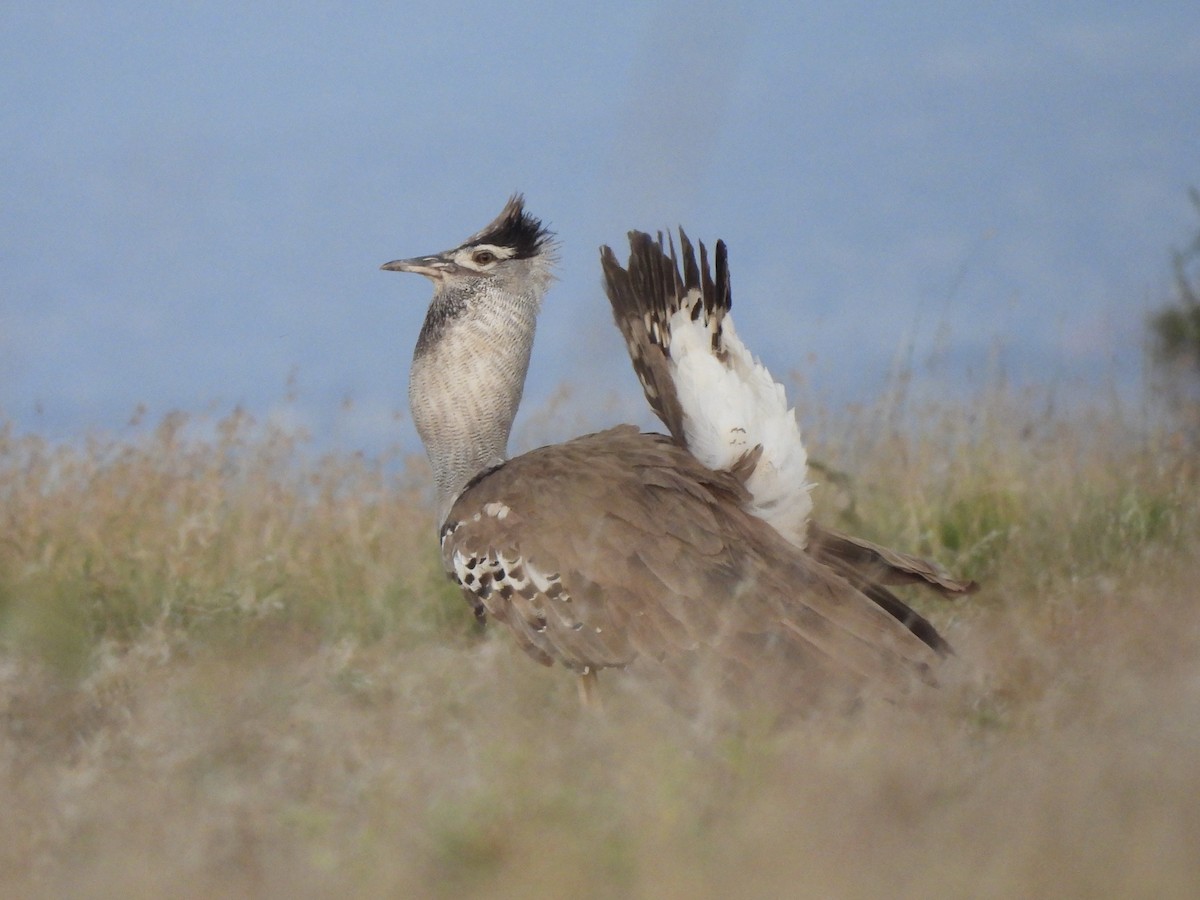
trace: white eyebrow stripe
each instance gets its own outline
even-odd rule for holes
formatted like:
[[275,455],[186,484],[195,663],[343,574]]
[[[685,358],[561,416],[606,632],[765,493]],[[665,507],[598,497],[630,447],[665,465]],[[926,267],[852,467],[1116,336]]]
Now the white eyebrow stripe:
[[509,259],[514,257],[516,252],[515,248],[489,244],[476,244],[462,248],[455,256],[465,261],[471,261],[473,256],[480,251],[487,251],[493,254],[497,259],[504,260]]

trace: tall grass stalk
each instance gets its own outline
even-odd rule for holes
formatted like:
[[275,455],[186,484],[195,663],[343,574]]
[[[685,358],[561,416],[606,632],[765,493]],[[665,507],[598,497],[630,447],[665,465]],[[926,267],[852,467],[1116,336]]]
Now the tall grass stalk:
[[908,405],[901,421],[883,406],[833,414],[806,408],[821,519],[896,547],[929,555],[985,584],[971,599],[921,604],[957,648],[937,694],[914,707],[875,705],[770,728],[748,710],[735,728],[705,729],[606,672],[604,716],[581,712],[568,673],[532,665],[497,628],[483,635],[439,571],[423,462],[312,454],[301,438],[236,412],[210,430],[177,415],[136,437],[58,445],[0,428],[0,834],[0,893],[6,896],[953,896],[1195,896],[1200,887],[1200,480],[1195,453],[1169,433],[1132,427],[1115,411],[1056,420],[1038,412],[1039,404],[997,388],[956,407]]

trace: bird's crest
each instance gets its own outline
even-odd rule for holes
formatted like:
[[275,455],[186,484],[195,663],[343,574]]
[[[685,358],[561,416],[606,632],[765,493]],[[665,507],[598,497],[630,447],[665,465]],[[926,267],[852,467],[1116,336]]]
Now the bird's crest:
[[535,257],[555,247],[554,234],[544,226],[542,222],[525,211],[523,194],[517,193],[510,198],[498,216],[489,224],[466,240],[462,246],[485,244],[514,249],[513,258],[524,259]]

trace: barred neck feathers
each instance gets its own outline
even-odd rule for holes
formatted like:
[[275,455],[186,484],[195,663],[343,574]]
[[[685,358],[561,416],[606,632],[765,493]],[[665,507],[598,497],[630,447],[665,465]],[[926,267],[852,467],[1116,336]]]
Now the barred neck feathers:
[[440,521],[469,480],[483,470],[499,464],[507,457],[507,441],[522,396],[541,297],[533,293],[516,294],[485,288],[467,296],[456,293],[435,298],[427,316],[414,357],[409,386],[409,399],[414,421],[434,469]]
[[415,272],[433,281],[434,293],[414,354],[408,395],[415,423],[433,467],[439,498],[439,522],[443,520],[454,500],[472,478],[506,459],[509,433],[521,399],[541,301],[551,281],[556,248],[552,233],[524,211],[522,198],[516,194],[493,222],[452,250],[428,256],[392,261],[381,267],[387,270]]

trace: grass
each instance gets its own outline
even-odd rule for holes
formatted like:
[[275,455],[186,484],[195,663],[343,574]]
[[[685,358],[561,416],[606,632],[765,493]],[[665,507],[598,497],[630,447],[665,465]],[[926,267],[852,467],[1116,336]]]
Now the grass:
[[1059,420],[1034,415],[1032,402],[996,390],[961,408],[907,409],[908,433],[881,407],[811,417],[822,520],[936,559],[985,583],[980,593],[960,602],[918,601],[957,648],[937,694],[910,707],[878,705],[770,728],[747,709],[734,728],[703,728],[608,674],[604,717],[582,713],[569,675],[528,662],[498,628],[482,634],[438,567],[423,463],[314,455],[302,440],[236,413],[211,430],[174,415],[140,437],[62,446],[0,429],[0,852],[0,894],[7,896],[994,897],[1195,896],[1200,886],[1200,479],[1195,451],[1166,433],[1128,427],[1116,413]]

